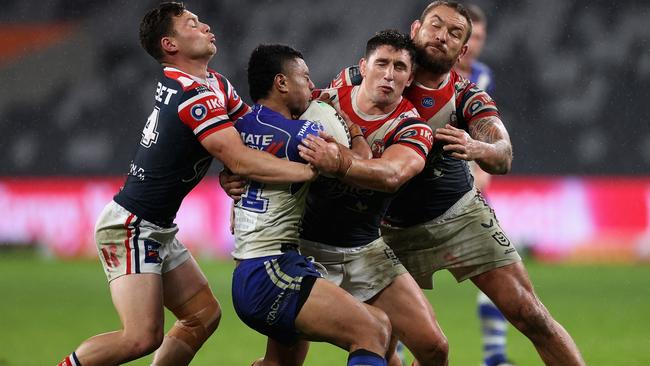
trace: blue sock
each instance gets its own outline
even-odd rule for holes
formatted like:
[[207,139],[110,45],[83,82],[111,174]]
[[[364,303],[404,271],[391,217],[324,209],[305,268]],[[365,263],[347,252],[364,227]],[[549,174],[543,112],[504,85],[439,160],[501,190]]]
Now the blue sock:
[[507,321],[503,315],[487,296],[479,291],[478,302],[478,311],[481,325],[484,363],[485,366],[494,366],[500,363],[505,363],[507,359],[506,354],[506,345]]
[[387,364],[385,358],[377,354],[364,349],[359,349],[349,354],[347,366],[386,366]]

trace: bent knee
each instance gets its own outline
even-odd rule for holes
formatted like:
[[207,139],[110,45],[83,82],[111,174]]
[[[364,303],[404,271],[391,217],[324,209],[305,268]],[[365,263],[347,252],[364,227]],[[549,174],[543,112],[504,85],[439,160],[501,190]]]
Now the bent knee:
[[347,343],[351,345],[358,344],[361,348],[372,349],[380,349],[384,351],[388,348],[392,331],[391,323],[387,315],[382,311],[376,308],[368,307],[364,313],[364,316],[357,319],[356,326],[351,329],[353,331],[347,334],[348,339]]
[[133,358],[138,358],[150,354],[160,347],[163,341],[164,335],[162,329],[150,332],[149,332],[127,335],[122,346],[126,348],[128,354]]
[[222,312],[219,304],[209,288],[207,286],[191,299],[180,307],[173,310],[178,319],[168,335],[176,338],[188,345],[195,353],[208,338],[217,328],[220,322]]
[[210,336],[219,326],[222,315],[222,310],[219,303],[213,295],[208,304],[206,304],[204,317],[205,321],[204,325]]
[[392,327],[391,322],[387,314],[382,311],[378,312],[373,312],[372,315],[376,324],[376,329],[379,336],[379,341],[383,344],[388,345],[390,341],[392,333]]
[[435,336],[416,337],[415,342],[407,343],[407,347],[411,350],[414,355],[423,365],[436,364],[444,364],[444,361],[447,360],[449,351],[449,346],[447,338],[443,334]]
[[536,297],[534,299],[521,306],[511,321],[513,325],[525,335],[529,336],[550,334],[552,332],[553,320],[550,314],[543,304]]

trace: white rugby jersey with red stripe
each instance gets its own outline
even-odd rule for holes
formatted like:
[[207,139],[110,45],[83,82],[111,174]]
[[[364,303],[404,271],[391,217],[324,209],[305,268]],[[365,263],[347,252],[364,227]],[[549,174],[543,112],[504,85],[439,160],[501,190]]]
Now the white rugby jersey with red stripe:
[[[392,202],[385,219],[392,225],[401,226],[409,226],[432,220],[445,212],[473,187],[473,178],[465,161],[455,159],[443,153],[441,144],[436,143],[428,157],[427,164],[423,172],[411,180],[408,184]],[[415,107],[420,115],[433,130],[449,124],[468,131],[470,124],[479,119],[490,116],[499,116],[496,104],[488,94],[473,83],[459,75],[455,70],[451,70],[437,88],[428,88],[415,82],[405,90],[404,95]],[[339,85],[348,85],[362,82],[357,65],[342,70],[331,83]]]
[[[456,203],[462,196],[473,188],[473,179],[466,161],[456,159],[443,152],[441,143],[436,145],[430,155],[427,165],[421,174],[415,177],[393,202],[386,215],[386,222],[396,226],[409,226],[432,220],[441,215]],[[473,83],[459,75],[455,70],[451,70],[437,89],[428,88],[416,82],[404,92],[404,96],[414,104],[420,114],[434,130],[448,124],[469,131],[469,126],[479,119],[491,116],[499,116],[496,104],[488,94]]]
[[[303,219],[301,238],[337,246],[355,247],[370,243],[379,237],[379,224],[394,194],[380,192],[352,187],[335,179],[321,177],[313,183],[309,191],[306,209]],[[370,115],[363,113],[357,105],[356,100],[359,86],[344,86],[339,88],[325,89],[313,94],[327,93],[335,105],[348,115],[352,121],[360,126],[375,158],[381,157],[384,150],[396,143],[412,149],[418,153],[425,160],[433,144],[433,135],[431,129],[419,116],[412,104],[404,98],[392,112],[382,115]]]
[[139,217],[161,226],[170,226],[173,221],[183,199],[205,175],[212,161],[212,157],[199,142],[214,132],[234,126],[232,122],[250,111],[250,107],[243,102],[227,78],[210,69],[205,79],[199,79],[178,69],[166,67],[154,95],[154,108],[145,125],[139,145],[130,167],[124,187],[114,198],[115,201]]

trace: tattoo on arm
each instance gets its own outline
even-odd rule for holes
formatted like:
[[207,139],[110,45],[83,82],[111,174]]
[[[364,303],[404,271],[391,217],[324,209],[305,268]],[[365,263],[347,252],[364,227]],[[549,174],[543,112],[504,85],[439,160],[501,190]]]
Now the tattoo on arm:
[[491,116],[479,119],[471,123],[469,127],[469,131],[470,135],[473,139],[488,143],[494,143],[499,140],[504,139],[504,130],[501,121],[497,117]]
[[493,154],[488,158],[478,159],[477,162],[482,169],[492,174],[503,174],[510,170],[512,158],[512,147],[508,133],[499,118],[493,116],[477,119],[469,127],[469,133],[472,138],[479,141],[493,145],[495,149]]

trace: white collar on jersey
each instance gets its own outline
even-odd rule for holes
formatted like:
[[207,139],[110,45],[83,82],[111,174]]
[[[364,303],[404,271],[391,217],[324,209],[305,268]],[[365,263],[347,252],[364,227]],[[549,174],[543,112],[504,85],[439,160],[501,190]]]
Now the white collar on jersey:
[[419,87],[426,90],[436,90],[441,89],[448,84],[451,78],[451,72],[448,72],[443,80],[438,86],[437,88],[431,88],[424,85],[416,81],[414,81],[414,84]]
[[195,76],[176,68],[170,67],[166,67],[165,66],[164,71],[169,71],[176,72],[180,73],[197,82],[204,85],[208,85],[208,81],[213,78],[213,76],[209,71],[205,79],[200,78]]
[[216,81],[212,73],[208,72],[206,79],[202,79],[193,75],[187,73],[183,71],[176,68],[170,67],[165,67],[163,71],[179,72],[187,77],[182,76],[177,79],[184,85],[182,86],[187,87],[191,85],[194,81],[200,84],[208,87],[211,89],[218,89],[218,86],[216,85]]

